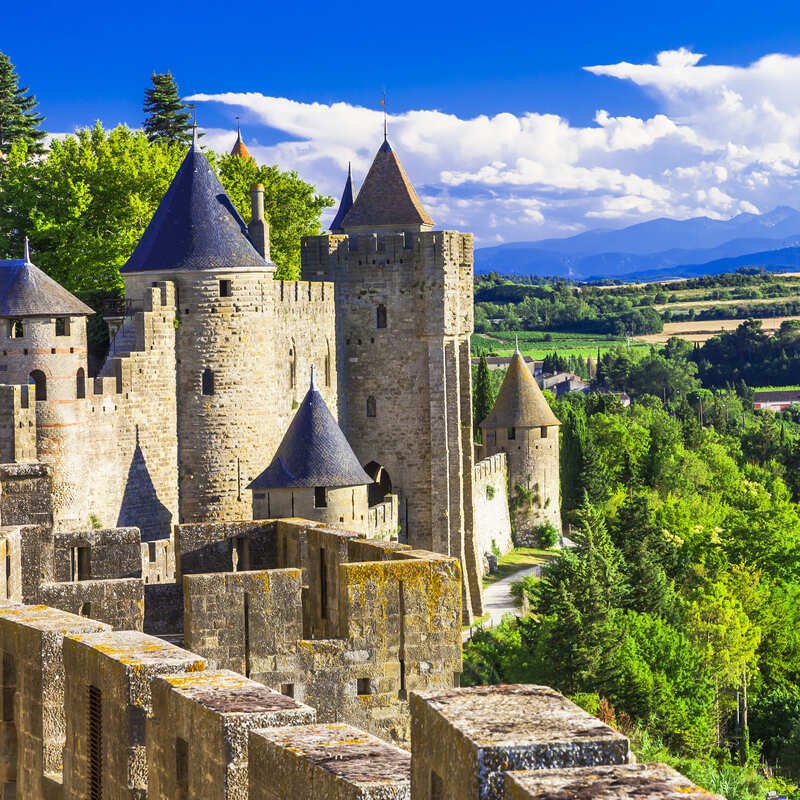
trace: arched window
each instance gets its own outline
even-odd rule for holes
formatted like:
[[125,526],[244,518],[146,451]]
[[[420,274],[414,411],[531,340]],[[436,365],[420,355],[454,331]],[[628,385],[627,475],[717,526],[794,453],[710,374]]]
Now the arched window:
[[290,375],[290,388],[295,388],[296,384],[296,376],[297,358],[296,347],[292,339],[292,345],[289,350],[289,355],[290,363],[289,367]]
[[29,384],[33,384],[35,387],[37,401],[46,400],[47,398],[46,381],[46,375],[40,370],[35,370],[30,373],[29,380]]
[[202,394],[209,396],[215,394],[214,377],[214,373],[210,368],[206,368],[202,374]]
[[379,304],[377,308],[376,315],[376,326],[379,330],[387,327],[387,312],[385,304]]
[[9,320],[9,338],[24,338],[24,326],[22,320]]
[[366,417],[376,417],[376,400],[374,396],[369,396],[366,401]]
[[86,396],[86,387],[85,372],[82,367],[78,369],[76,376],[76,397],[83,400]]

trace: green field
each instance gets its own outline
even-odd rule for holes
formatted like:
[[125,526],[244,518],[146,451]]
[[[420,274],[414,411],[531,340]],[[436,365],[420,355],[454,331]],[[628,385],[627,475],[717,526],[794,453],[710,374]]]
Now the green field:
[[[538,360],[549,354],[556,353],[562,356],[576,355],[582,358],[597,357],[598,351],[602,353],[627,343],[625,338],[605,335],[536,331],[500,331],[489,334],[473,334],[472,339],[472,349],[475,354],[482,352],[499,356],[511,356],[514,350],[516,337],[518,337],[520,351],[525,355]],[[631,350],[645,354],[649,349],[650,345],[632,340],[629,344]]]

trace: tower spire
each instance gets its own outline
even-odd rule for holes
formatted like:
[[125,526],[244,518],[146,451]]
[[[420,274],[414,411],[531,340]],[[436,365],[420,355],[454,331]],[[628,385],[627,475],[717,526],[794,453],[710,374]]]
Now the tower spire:
[[198,149],[198,129],[196,117],[196,111],[195,115],[192,128],[192,142],[191,149],[194,151]]
[[312,364],[311,367],[310,390],[312,391],[316,390],[315,379],[315,365]]
[[30,257],[30,253],[29,240],[28,236],[25,236],[24,241],[24,260],[27,265],[31,263]]
[[381,103],[383,107],[383,116],[384,138],[384,142],[388,142],[388,125],[387,106],[387,102],[386,91],[384,88],[383,97]]

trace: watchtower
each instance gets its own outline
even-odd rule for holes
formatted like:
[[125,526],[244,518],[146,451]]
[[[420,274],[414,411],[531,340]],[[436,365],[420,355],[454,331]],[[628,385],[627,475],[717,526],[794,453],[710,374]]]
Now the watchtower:
[[134,311],[151,285],[164,279],[175,283],[177,312],[176,351],[180,521],[189,522],[228,517],[249,518],[250,504],[244,488],[269,455],[256,435],[256,423],[264,415],[267,399],[259,381],[259,366],[269,345],[268,337],[275,265],[263,257],[249,240],[247,228],[195,140],[191,147],[139,244],[122,271],[126,283],[126,300]]
[[485,452],[488,457],[502,451],[508,455],[509,499],[518,537],[531,533],[537,526],[548,522],[561,532],[560,499],[559,423],[517,347],[491,413],[480,424],[484,436]]
[[[305,238],[302,245],[303,278],[335,283],[340,424],[361,463],[376,466],[400,498],[400,526],[409,544],[460,558],[465,576],[466,612],[480,613],[481,602],[476,549],[472,534],[472,436],[470,338],[473,326],[473,236],[452,231],[436,231],[390,144],[385,139],[350,209],[336,220],[344,234]],[[346,188],[343,198],[349,204],[351,189]]]
[[84,403],[87,391],[87,357],[86,318],[94,311],[32,264],[27,239],[23,259],[0,261],[0,383],[29,385],[29,390],[20,394],[21,402],[33,404],[35,395],[36,429],[36,459],[53,465],[57,481],[54,487],[53,511],[55,525],[59,527],[83,521],[85,516],[84,472],[82,424]]

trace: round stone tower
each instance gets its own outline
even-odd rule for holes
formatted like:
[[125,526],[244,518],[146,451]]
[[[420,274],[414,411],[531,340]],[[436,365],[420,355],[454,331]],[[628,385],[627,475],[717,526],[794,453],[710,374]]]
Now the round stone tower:
[[176,351],[180,522],[250,517],[251,505],[245,487],[269,457],[259,433],[270,403],[290,405],[291,397],[270,398],[268,369],[271,346],[270,332],[274,325],[275,265],[269,260],[267,224],[263,216],[263,188],[254,187],[254,217],[249,231],[195,140],[137,247],[122,271],[126,286],[126,298],[134,311],[154,281],[165,280],[175,283],[177,311]]
[[334,526],[345,525],[349,530],[368,531],[368,486],[373,481],[362,467],[315,384],[312,370],[311,385],[269,466],[247,487],[253,491],[253,519],[300,517]]
[[36,453],[38,460],[51,464],[57,477],[54,487],[53,506],[54,521],[57,528],[83,524],[86,518],[84,482],[85,470],[82,428],[86,397],[88,390],[86,320],[94,311],[35,266],[31,261],[26,239],[24,258],[0,262],[0,383],[19,384],[29,387],[23,402],[35,403],[37,431]]
[[537,526],[549,522],[561,533],[559,455],[559,421],[555,416],[520,353],[516,348],[492,411],[481,424],[487,457],[503,451],[508,455],[509,499],[518,545],[526,541]]

